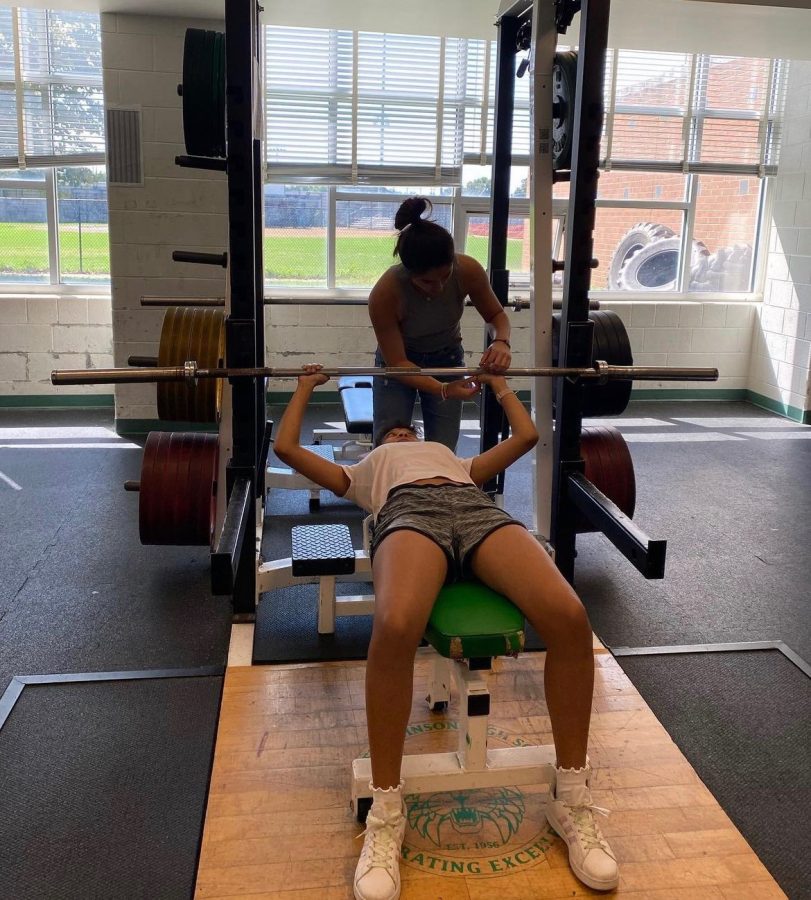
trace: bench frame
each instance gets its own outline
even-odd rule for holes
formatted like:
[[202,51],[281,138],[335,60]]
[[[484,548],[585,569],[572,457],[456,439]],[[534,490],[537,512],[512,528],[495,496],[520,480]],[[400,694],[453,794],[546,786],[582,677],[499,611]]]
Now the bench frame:
[[[432,709],[449,704],[452,680],[459,696],[458,746],[456,751],[403,756],[401,772],[407,794],[418,794],[453,790],[533,785],[547,785],[551,793],[555,782],[555,750],[552,745],[499,748],[488,748],[490,697],[485,675],[491,668],[491,660],[451,660],[435,652],[426,700]],[[360,757],[352,761],[351,806],[358,820],[364,822],[371,804],[371,761],[369,757]]]

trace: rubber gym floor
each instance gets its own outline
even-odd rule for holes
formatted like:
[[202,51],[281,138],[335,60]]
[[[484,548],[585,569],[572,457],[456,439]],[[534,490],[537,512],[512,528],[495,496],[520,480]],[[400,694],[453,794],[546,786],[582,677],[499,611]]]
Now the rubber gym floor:
[[[137,495],[123,492],[123,481],[139,477],[141,441],[116,436],[110,412],[94,410],[0,411],[0,711],[0,898],[177,898],[193,896],[232,620],[227,598],[211,596],[206,548],[142,547],[138,540]],[[784,655],[774,650],[651,656],[619,656],[619,648],[768,641],[782,641],[803,660],[811,659],[808,595],[811,579],[811,429],[743,403],[634,402],[617,421],[633,455],[637,481],[637,522],[651,537],[668,539],[666,579],[648,583],[598,534],[579,537],[576,586],[586,604],[596,636],[617,654],[617,662],[788,897],[811,897],[811,833],[808,828],[811,701],[808,677]],[[306,493],[273,490],[263,553],[270,558],[289,554],[290,523],[347,520],[358,544],[359,510],[323,493],[321,512],[309,514]],[[506,508],[529,521],[530,463],[525,458],[507,473]],[[315,616],[305,597],[298,626],[293,615],[291,642],[310,640]],[[476,411],[470,408],[458,449],[471,456],[478,446]],[[313,407],[307,428],[338,419],[337,407]],[[269,626],[260,605],[256,643]]]

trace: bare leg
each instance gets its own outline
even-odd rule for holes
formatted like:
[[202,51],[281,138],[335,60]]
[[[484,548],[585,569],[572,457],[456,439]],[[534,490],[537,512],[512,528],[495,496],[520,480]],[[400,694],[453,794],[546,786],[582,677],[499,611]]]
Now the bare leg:
[[594,669],[591,629],[585,609],[574,591],[559,572],[546,552],[523,527],[508,525],[492,533],[481,543],[472,556],[472,569],[477,578],[511,600],[524,614],[545,642],[547,651],[544,675],[546,700],[551,721],[558,766],[565,768],[580,768],[585,766],[593,689]]
[[373,564],[375,603],[374,621],[366,672],[366,706],[373,784],[380,789],[399,785],[405,733],[412,703],[414,658],[435,600],[447,574],[447,560],[444,553],[432,540],[417,532],[403,529],[386,536],[375,553]]

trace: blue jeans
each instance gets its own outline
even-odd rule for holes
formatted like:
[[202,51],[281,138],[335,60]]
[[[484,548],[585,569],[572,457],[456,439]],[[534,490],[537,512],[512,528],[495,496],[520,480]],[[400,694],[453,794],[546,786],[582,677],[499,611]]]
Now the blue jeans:
[[[423,415],[425,440],[442,443],[455,452],[459,435],[463,401],[455,399],[442,400],[439,395],[419,391],[394,378],[373,378],[373,410],[374,434],[386,423],[412,422],[415,402],[418,394]],[[459,346],[432,353],[409,353],[409,361],[421,367],[459,367],[463,365],[464,356],[463,347]],[[385,367],[379,348],[375,356],[375,366]],[[454,377],[446,377],[438,380],[453,381]]]

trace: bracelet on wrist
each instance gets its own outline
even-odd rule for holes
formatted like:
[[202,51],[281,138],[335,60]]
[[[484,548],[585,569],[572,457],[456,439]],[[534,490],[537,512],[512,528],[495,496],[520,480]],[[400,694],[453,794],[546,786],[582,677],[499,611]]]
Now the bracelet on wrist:
[[440,395],[442,401],[447,400],[447,389],[448,385],[447,382],[441,382]]
[[508,349],[512,350],[511,349],[511,345],[508,339],[505,339],[497,338],[492,340],[491,343],[500,342],[506,345]]
[[509,388],[505,388],[500,391],[496,394],[496,400],[500,403],[503,397],[509,394],[515,394],[514,390]]

